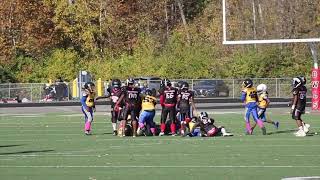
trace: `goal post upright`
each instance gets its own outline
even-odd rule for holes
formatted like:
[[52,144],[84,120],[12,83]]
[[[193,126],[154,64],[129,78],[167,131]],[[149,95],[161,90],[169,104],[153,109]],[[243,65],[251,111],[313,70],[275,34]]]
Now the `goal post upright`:
[[314,38],[292,39],[265,39],[243,40],[228,40],[227,35],[227,8],[226,2],[228,0],[222,0],[223,25],[223,40],[222,44],[227,45],[238,45],[269,44],[274,44],[295,43],[308,43],[311,50],[312,55],[314,63],[313,66],[311,74],[312,96],[312,109],[320,111],[320,70],[318,66],[317,51],[315,44],[315,43],[320,42],[320,38]]

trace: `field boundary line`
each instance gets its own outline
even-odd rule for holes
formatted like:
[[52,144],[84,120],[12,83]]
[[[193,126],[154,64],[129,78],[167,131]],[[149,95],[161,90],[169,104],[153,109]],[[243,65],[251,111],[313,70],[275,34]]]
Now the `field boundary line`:
[[320,166],[312,165],[305,166],[281,165],[267,165],[263,166],[259,165],[253,166],[255,165],[250,166],[244,165],[235,166],[237,165],[225,165],[217,166],[219,165],[213,166],[187,166],[189,165],[183,166],[147,166],[149,165],[133,166],[128,165],[120,166],[110,166],[100,165],[102,166],[96,165],[91,165],[93,166],[88,165],[84,166],[70,165],[67,166],[63,165],[49,165],[39,166],[41,165],[33,166],[16,166],[4,165],[0,165],[0,168],[320,168]]

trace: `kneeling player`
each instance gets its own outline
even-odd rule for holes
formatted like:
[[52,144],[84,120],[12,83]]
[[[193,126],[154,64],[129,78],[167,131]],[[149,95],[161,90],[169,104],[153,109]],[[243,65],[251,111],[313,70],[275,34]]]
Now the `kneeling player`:
[[[275,122],[266,117],[266,112],[267,108],[270,103],[270,101],[268,97],[267,86],[264,84],[260,84],[257,86],[258,104],[258,118],[262,120],[264,122],[266,122],[274,125],[277,130],[279,126],[279,122]],[[252,127],[252,131],[256,126],[257,124],[255,123]]]
[[137,132],[138,135],[142,135],[146,130],[145,131],[145,126],[149,127],[152,134],[154,136],[156,135],[155,126],[155,124],[153,120],[155,115],[155,111],[156,99],[153,95],[152,97],[152,91],[149,89],[148,88],[145,92],[146,96],[143,98],[142,103],[142,111],[139,118],[139,126]]
[[190,125],[191,130],[188,136],[202,136],[206,137],[221,136],[219,135],[226,136],[234,136],[230,133],[227,133],[225,128],[222,126],[216,127],[214,124],[214,119],[208,117],[208,114],[205,112],[201,112],[199,117],[193,119],[192,125]]

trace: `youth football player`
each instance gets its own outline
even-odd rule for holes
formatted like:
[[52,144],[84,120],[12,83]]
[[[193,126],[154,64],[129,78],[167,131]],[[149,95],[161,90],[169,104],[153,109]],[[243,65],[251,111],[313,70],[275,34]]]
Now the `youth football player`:
[[115,111],[119,111],[120,103],[124,99],[124,103],[123,118],[121,122],[120,121],[119,136],[125,136],[124,131],[124,129],[127,123],[128,115],[131,115],[131,120],[132,125],[133,137],[136,137],[137,129],[137,117],[138,117],[141,105],[139,102],[141,102],[140,97],[140,88],[134,86],[134,81],[132,78],[128,78],[130,79],[127,79],[127,86],[124,87],[122,91],[123,92],[116,104],[114,109]]
[[[264,84],[260,84],[257,86],[258,102],[258,115],[259,119],[260,119],[264,122],[266,122],[272,124],[278,129],[279,125],[279,122],[275,122],[270,119],[266,117],[266,112],[267,108],[270,103],[270,99],[268,97],[267,86]],[[252,127],[252,132],[256,126],[256,122]]]
[[118,79],[114,79],[111,83],[111,87],[108,88],[105,96],[100,96],[95,99],[97,100],[105,98],[110,98],[111,102],[111,119],[113,131],[113,135],[116,136],[117,134],[117,121],[121,121],[123,119],[122,116],[123,102],[119,102],[119,109],[118,107],[116,112],[114,109],[115,105],[118,101],[122,93],[121,86],[121,81]]
[[162,83],[160,83],[164,85],[164,88],[161,88],[160,91],[160,103],[162,107],[161,119],[161,123],[160,127],[161,131],[159,134],[159,136],[163,136],[165,132],[166,124],[165,125],[167,118],[168,114],[171,121],[170,129],[171,129],[172,136],[176,136],[176,123],[175,125],[176,117],[176,113],[177,93],[177,89],[171,86],[171,84],[170,80],[166,79],[164,79]]
[[177,107],[179,110],[179,115],[181,126],[180,134],[184,137],[186,128],[191,120],[191,112],[192,114],[191,108],[191,106],[194,112],[196,110],[194,102],[194,96],[193,92],[189,90],[189,84],[186,82],[182,82],[180,88],[180,90],[178,96],[178,100]]
[[301,117],[305,112],[306,103],[307,89],[305,85],[306,81],[304,77],[304,79],[300,77],[297,77],[293,78],[293,84],[292,82],[293,87],[292,94],[293,94],[291,110],[292,118],[293,119],[295,120],[299,130],[294,134],[299,137],[303,137],[307,135],[306,134],[307,132],[308,134],[310,125],[305,123],[304,122]]
[[137,132],[138,135],[141,135],[146,131],[145,128],[146,125],[150,127],[150,130],[153,136],[155,136],[156,135],[155,124],[153,120],[155,115],[155,111],[156,99],[153,95],[152,97],[152,92],[150,89],[146,89],[148,90],[145,90],[145,95],[142,101],[142,109],[141,113],[139,117],[139,126]]
[[213,118],[209,118],[208,114],[205,112],[201,112],[199,116],[194,118],[193,121],[194,124],[192,126],[189,134],[187,135],[190,136],[202,136],[206,137],[221,136],[219,135],[226,136],[233,136],[232,134],[227,132],[225,128],[222,126],[217,127],[217,126],[214,125],[214,120]]
[[95,110],[95,104],[94,100],[95,96],[95,87],[94,83],[90,82],[86,82],[83,89],[83,94],[81,99],[82,111],[84,113],[85,119],[85,125],[84,130],[86,135],[90,135],[91,133],[91,125],[93,121],[93,113]]
[[263,135],[266,135],[266,130],[264,126],[263,121],[258,117],[257,108],[257,104],[258,98],[256,90],[253,86],[253,83],[251,79],[247,79],[243,81],[242,86],[241,100],[245,105],[245,116],[246,128],[247,134],[251,135],[252,133],[252,129],[250,123],[250,115],[252,114],[253,117],[255,122],[256,122],[261,129]]

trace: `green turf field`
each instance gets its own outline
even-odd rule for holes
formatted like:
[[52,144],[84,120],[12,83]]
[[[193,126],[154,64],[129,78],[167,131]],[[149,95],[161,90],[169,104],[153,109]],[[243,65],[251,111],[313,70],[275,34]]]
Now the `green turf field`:
[[311,136],[300,138],[293,135],[295,126],[288,113],[271,113],[272,118],[280,121],[280,128],[277,132],[273,126],[267,125],[269,135],[262,137],[260,129],[256,129],[253,136],[245,136],[243,119],[241,114],[218,114],[214,115],[218,125],[224,125],[236,136],[232,137],[198,138],[187,138],[166,136],[162,137],[115,137],[110,134],[111,130],[110,120],[102,115],[97,116],[94,123],[92,136],[86,136],[82,134],[83,123],[82,116],[63,116],[56,114],[25,115],[21,114],[0,116],[0,180],[26,179],[39,180],[100,180],[104,179],[121,180],[135,179],[164,180],[192,180],[196,179],[203,180],[222,179],[235,180],[239,179],[250,180],[262,179],[269,180],[295,176],[320,176],[320,136],[313,133],[320,131],[320,119],[319,114],[307,114],[303,117],[311,124]]

